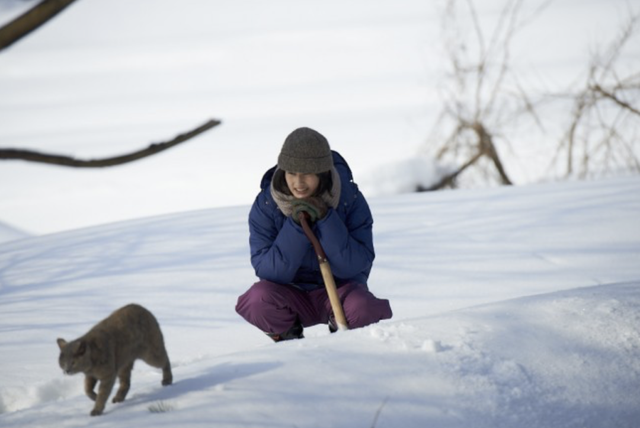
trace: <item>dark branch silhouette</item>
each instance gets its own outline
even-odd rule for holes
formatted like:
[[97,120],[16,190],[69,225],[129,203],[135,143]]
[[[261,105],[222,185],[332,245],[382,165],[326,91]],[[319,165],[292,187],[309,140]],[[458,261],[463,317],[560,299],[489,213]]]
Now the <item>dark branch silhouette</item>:
[[208,122],[188,132],[178,135],[171,141],[159,143],[155,143],[144,149],[128,154],[109,158],[85,160],[77,159],[71,157],[37,152],[28,150],[14,149],[0,149],[0,159],[11,160],[22,160],[70,167],[87,168],[94,168],[114,166],[138,160],[142,158],[150,156],[173,147],[198,135],[220,124],[220,120],[209,120]]
[[484,126],[481,122],[470,123],[459,118],[459,125],[453,137],[458,139],[460,134],[466,130],[470,130],[475,134],[477,141],[475,149],[475,153],[469,160],[452,172],[444,176],[435,184],[429,187],[418,186],[416,190],[420,192],[425,191],[433,191],[442,189],[446,187],[455,187],[455,181],[459,175],[463,173],[468,168],[472,166],[483,157],[488,157],[495,167],[500,177],[502,185],[512,185],[513,183],[507,174],[493,142],[493,137]]
[[[179,135],[171,141],[152,144],[147,148],[125,155],[109,158],[84,160],[71,157],[28,150],[9,148],[4,149],[0,148],[0,160],[20,160],[64,166],[83,168],[94,168],[114,166],[138,160],[158,153],[190,139],[220,124],[220,120],[210,120],[194,130]],[[0,27],[0,50],[7,48],[50,20],[76,0],[43,0],[33,7],[4,26]]]
[[43,0],[35,6],[9,23],[0,28],[0,50],[3,50],[38,28],[42,25],[47,22],[76,0]]
[[602,86],[596,84],[588,88],[591,90],[600,94],[604,97],[609,99],[622,108],[628,110],[636,115],[640,116],[640,111],[627,102],[624,101],[617,97],[613,92],[605,90]]

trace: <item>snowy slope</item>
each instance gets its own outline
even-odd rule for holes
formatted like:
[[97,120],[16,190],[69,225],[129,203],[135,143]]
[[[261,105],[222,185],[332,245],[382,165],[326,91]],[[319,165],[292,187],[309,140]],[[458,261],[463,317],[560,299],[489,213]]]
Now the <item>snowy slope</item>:
[[24,238],[29,236],[29,234],[2,222],[0,222],[0,243],[18,239]]
[[[377,295],[391,299],[394,319],[367,328],[330,335],[324,326],[307,329],[305,340],[274,344],[234,313],[235,298],[255,280],[248,259],[247,206],[193,212],[106,225],[0,244],[0,427],[10,427],[151,426],[426,427],[636,427],[640,416],[640,197],[640,179],[618,180],[409,195],[372,199],[377,256],[369,285]],[[105,416],[90,419],[91,402],[82,393],[82,377],[64,377],[57,366],[56,337],[74,339],[116,308],[132,301],[152,309],[161,323],[174,369],[175,385],[162,389],[158,371],[140,363],[135,367],[129,399],[120,405],[108,404]]]

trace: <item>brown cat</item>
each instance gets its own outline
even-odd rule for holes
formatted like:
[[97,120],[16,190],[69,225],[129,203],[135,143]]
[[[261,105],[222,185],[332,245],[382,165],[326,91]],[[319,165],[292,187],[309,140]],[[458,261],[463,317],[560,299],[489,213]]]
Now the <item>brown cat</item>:
[[[169,385],[173,382],[170,362],[165,347],[163,337],[158,322],[151,312],[137,304],[130,304],[117,310],[96,325],[85,335],[71,342],[58,338],[57,342],[60,349],[59,364],[65,374],[73,375],[81,372],[85,374],[85,393],[96,402],[90,416],[96,416],[102,414],[107,400],[118,376],[120,386],[112,402],[123,402],[130,387],[131,372],[136,359],[141,359],[151,366],[163,369],[162,385]],[[93,390],[99,380],[100,384],[97,395]]]

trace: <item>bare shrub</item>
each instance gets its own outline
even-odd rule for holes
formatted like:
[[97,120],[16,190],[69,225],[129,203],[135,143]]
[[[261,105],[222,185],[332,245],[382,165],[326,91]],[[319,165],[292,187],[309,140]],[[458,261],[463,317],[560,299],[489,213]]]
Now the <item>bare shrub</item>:
[[638,157],[637,142],[640,135],[640,74],[637,70],[621,71],[620,60],[625,49],[638,34],[640,23],[640,15],[632,13],[615,39],[605,48],[594,53],[588,66],[585,78],[577,92],[559,97],[569,98],[573,104],[571,116],[567,130],[558,145],[553,164],[564,163],[564,175],[568,177],[585,178],[610,175],[622,172],[640,172],[640,161]]

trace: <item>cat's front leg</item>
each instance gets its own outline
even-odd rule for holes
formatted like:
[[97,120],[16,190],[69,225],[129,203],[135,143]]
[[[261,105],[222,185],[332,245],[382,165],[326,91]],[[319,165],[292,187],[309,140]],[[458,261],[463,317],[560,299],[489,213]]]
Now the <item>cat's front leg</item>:
[[89,375],[85,375],[85,379],[84,383],[85,391],[86,395],[92,400],[95,401],[97,396],[98,395],[94,392],[94,388],[98,380],[94,377]]
[[114,375],[108,378],[102,379],[101,378],[95,405],[91,412],[91,416],[97,416],[102,414],[104,410],[106,402],[110,394],[115,383],[116,376]]
[[118,403],[124,401],[130,387],[131,378],[131,374],[134,364],[133,362],[128,365],[124,367],[119,371],[118,376],[120,386],[117,392],[112,401],[114,403]]

